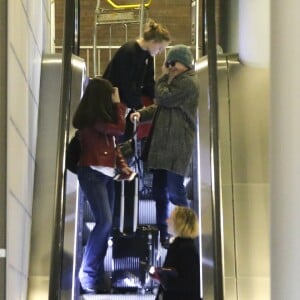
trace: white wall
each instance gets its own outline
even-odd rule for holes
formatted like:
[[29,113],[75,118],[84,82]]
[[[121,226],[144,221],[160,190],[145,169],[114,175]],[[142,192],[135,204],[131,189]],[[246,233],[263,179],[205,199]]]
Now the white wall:
[[[242,65],[241,69],[233,74],[232,79],[230,106],[231,110],[231,134],[232,176],[230,186],[226,186],[226,180],[224,180],[223,185],[225,247],[224,251],[225,257],[225,299],[254,300],[270,300],[270,220],[269,216],[270,196],[269,157],[269,120],[270,108],[269,104],[270,84],[270,0],[231,0],[230,12],[234,17],[230,17],[229,49],[238,53]],[[236,21],[235,13],[238,13],[238,25]],[[233,245],[229,244],[232,239],[234,241]]]
[[8,0],[8,73],[7,77],[8,87],[8,107],[7,134],[8,138],[7,169],[7,279],[6,288],[7,292],[6,299],[27,299],[27,285],[29,254],[33,187],[34,176],[38,113],[40,77],[41,61],[43,52],[50,51],[50,23],[51,19],[50,0]]
[[239,25],[238,40],[239,54],[242,61],[248,65],[259,67],[268,68],[270,59],[270,0],[254,0],[250,1],[246,0],[239,0]]
[[239,0],[239,54],[245,70],[239,76],[240,85],[238,95],[233,95],[232,107],[234,108],[232,112],[233,142],[233,175],[235,207],[236,244],[237,258],[236,257],[238,299],[245,300],[265,300],[270,299],[270,243],[269,234],[270,230],[269,207],[269,191],[270,187],[269,168],[269,115],[270,111],[269,102],[270,34],[270,0]]
[[299,13],[300,1],[283,1],[273,0],[271,4],[271,91],[270,102],[271,112],[270,129],[270,144],[271,166],[270,170],[271,184],[271,256],[271,300],[278,300],[284,299],[293,300],[298,300],[300,275],[299,271],[300,259],[300,240],[299,236],[300,226],[300,220],[299,216],[300,206],[299,196],[300,192],[300,161],[299,157],[300,141],[299,135],[300,121],[300,86],[299,82],[300,72],[299,63],[300,43],[297,37],[300,24]]
[[[226,277],[226,284],[236,287],[236,299],[243,300],[270,300],[270,269],[269,234],[270,229],[269,210],[269,176],[268,172],[269,166],[269,102],[269,73],[267,69],[243,65],[239,72],[233,73],[232,82],[238,85],[231,88],[231,126],[232,184],[232,212],[231,219],[225,214],[224,221],[233,222],[235,246],[231,250],[235,251],[235,270],[236,282],[230,278]],[[227,258],[231,256],[227,253]]]

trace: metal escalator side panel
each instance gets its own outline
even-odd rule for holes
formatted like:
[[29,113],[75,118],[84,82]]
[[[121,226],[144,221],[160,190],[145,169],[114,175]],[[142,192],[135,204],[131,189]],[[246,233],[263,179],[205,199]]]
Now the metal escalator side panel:
[[[59,122],[60,88],[61,82],[62,62],[62,58],[60,54],[44,55],[42,62],[41,73],[39,113],[37,142],[36,155],[36,167],[34,183],[34,190],[32,216],[31,241],[29,273],[28,299],[48,299],[51,261],[51,253],[53,229],[55,225],[54,222],[56,188],[56,167],[58,140]],[[73,263],[75,232],[76,210],[76,183],[69,183],[70,176],[67,176],[66,192],[66,222],[64,249],[64,254],[68,259],[67,264],[62,267],[69,270],[74,268]],[[85,73],[85,63],[81,58],[73,56],[72,61],[72,76],[71,115],[80,99]],[[73,281],[72,276],[70,281],[62,280],[62,286],[71,294],[72,286],[65,283]],[[61,270],[64,276],[67,273],[63,270]],[[69,277],[72,273],[67,272]]]

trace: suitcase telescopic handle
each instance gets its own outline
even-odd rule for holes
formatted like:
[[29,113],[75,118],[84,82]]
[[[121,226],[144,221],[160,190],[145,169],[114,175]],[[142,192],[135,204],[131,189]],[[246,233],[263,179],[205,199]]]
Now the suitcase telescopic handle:
[[[138,192],[139,192],[138,188],[138,184],[139,180],[137,176],[134,180],[136,182],[134,190],[134,216],[133,231],[135,232],[137,228],[138,220]],[[138,158],[138,154],[137,147],[138,149],[137,142],[137,118],[136,115],[133,119],[134,135],[133,140],[134,138],[134,154],[136,162],[136,173],[138,170],[138,162],[139,164]]]
[[137,155],[137,118],[138,117],[134,116],[133,121],[133,130],[134,134],[133,138],[135,147],[134,148],[134,155],[136,159]]
[[125,191],[124,180],[122,180],[121,183],[120,204],[120,216],[119,231],[122,232],[124,231],[124,219],[125,209],[124,205],[125,199]]

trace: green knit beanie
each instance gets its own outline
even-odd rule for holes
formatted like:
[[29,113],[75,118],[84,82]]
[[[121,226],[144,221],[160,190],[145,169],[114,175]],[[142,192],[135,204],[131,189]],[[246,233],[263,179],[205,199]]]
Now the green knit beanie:
[[167,57],[166,62],[176,61],[181,63],[190,69],[192,69],[194,66],[194,60],[193,55],[189,47],[185,45],[181,44],[174,46],[169,50]]

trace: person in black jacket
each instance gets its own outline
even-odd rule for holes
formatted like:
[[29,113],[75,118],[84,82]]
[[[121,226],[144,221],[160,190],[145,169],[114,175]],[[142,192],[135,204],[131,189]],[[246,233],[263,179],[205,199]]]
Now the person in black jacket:
[[197,125],[196,121],[199,93],[199,85],[194,68],[194,59],[191,50],[187,45],[180,44],[172,47],[169,51],[164,65],[162,68],[163,75],[157,79],[155,87],[155,104],[140,109],[130,114],[131,121],[135,117],[137,121],[144,123],[152,120],[152,128],[142,153],[142,159],[147,162],[148,168],[153,172],[152,189],[152,194],[156,204],[156,224],[160,232],[160,240],[163,247],[167,248],[169,243],[169,236],[167,233],[167,225],[166,221],[169,216],[169,207],[170,203],[179,206],[188,206],[187,194],[184,183],[185,176],[187,172],[191,158],[193,150]]
[[196,213],[189,207],[176,206],[172,212],[168,221],[168,232],[174,236],[173,242],[171,242],[162,268],[155,268],[153,273],[149,275],[160,282],[160,285],[155,300],[200,300],[200,267],[199,256],[195,242],[195,238],[199,235],[198,220]]
[[143,36],[134,41],[130,41],[121,46],[112,58],[103,74],[103,78],[108,79],[113,85],[118,87],[121,101],[125,103],[129,109],[140,109],[143,105],[141,96],[147,96],[153,99],[154,95],[154,66],[153,57],[164,50],[171,40],[168,30],[160,24],[150,19],[145,26]]

